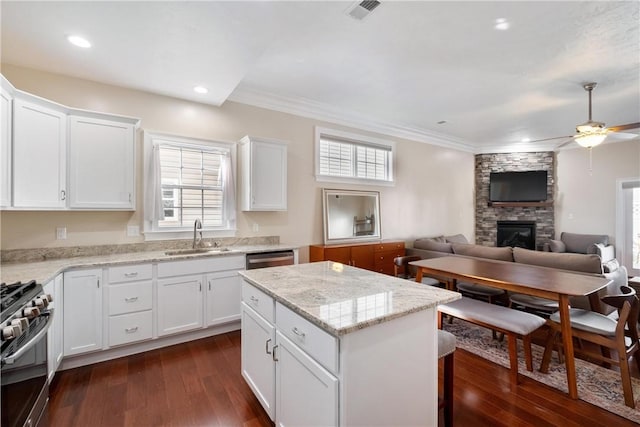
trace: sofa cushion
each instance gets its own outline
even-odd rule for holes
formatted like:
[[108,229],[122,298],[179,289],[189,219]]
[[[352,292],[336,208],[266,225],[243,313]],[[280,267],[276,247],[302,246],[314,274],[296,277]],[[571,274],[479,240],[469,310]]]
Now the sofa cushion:
[[557,253],[536,251],[517,247],[513,249],[513,257],[516,262],[520,263],[560,269],[587,273],[602,274],[602,266],[599,255],[591,254]]
[[595,253],[595,243],[599,243],[607,246],[609,243],[609,239],[607,235],[596,235],[572,233],[562,232],[560,238],[561,241],[565,244],[567,252],[587,254],[588,253]]
[[460,255],[506,261],[513,261],[512,248],[510,247],[492,247],[470,244],[452,243],[453,253]]
[[452,247],[451,243],[446,243],[434,240],[430,238],[424,238],[422,239],[418,239],[414,241],[413,247],[416,249],[421,249],[442,252],[453,253]]
[[446,236],[444,237],[447,243],[462,243],[467,244],[469,243],[465,236],[461,234],[455,234],[457,235]]
[[566,246],[562,241],[558,240],[550,240],[549,243],[549,248],[551,252],[558,252],[563,253],[561,252],[566,252]]

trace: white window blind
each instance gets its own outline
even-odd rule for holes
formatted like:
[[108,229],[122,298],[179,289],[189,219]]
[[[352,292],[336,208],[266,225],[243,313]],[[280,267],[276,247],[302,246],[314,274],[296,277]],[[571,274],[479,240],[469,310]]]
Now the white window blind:
[[159,144],[160,153],[161,179],[164,219],[158,221],[157,228],[176,228],[191,227],[196,219],[201,219],[204,228],[224,227],[223,218],[223,180],[221,167],[224,156],[229,156],[228,151],[167,144]]
[[370,144],[332,137],[320,134],[318,155],[318,174],[321,176],[351,178],[376,181],[392,181],[392,146]]

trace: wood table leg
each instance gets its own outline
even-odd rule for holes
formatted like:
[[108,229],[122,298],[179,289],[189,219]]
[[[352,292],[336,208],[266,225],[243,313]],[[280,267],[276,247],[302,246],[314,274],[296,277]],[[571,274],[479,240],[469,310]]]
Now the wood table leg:
[[569,312],[569,297],[566,295],[560,295],[559,301],[559,305],[561,329],[565,358],[565,362],[567,374],[568,394],[573,399],[577,399],[578,397],[574,353],[571,326]]
[[418,267],[417,269],[415,281],[419,283],[421,283],[422,282],[423,274],[422,268]]

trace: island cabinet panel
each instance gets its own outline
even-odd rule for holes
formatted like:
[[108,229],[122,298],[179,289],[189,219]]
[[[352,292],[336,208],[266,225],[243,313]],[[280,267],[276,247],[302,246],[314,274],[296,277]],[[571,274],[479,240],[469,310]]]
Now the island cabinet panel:
[[385,241],[383,242],[353,244],[331,245],[314,245],[310,246],[310,262],[325,261],[332,261],[390,275],[394,275],[393,260],[396,257],[405,255],[405,247],[403,241]]

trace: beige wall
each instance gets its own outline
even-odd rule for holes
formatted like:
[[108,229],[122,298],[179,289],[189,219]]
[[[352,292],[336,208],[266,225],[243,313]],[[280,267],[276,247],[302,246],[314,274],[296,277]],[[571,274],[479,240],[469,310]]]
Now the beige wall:
[[640,140],[636,140],[604,144],[592,149],[592,170],[590,174],[589,150],[582,148],[562,150],[557,153],[557,169],[555,205],[556,209],[555,224],[557,238],[562,231],[592,234],[607,234],[614,242],[616,231],[616,179],[640,177]]
[[[412,240],[416,237],[461,232],[473,240],[474,206],[473,173],[474,161],[473,154],[366,132],[228,101],[220,108],[163,96],[3,64],[2,74],[17,88],[69,106],[141,118],[141,128],[191,137],[235,142],[246,134],[289,141],[288,163],[288,212],[238,212],[238,237],[265,235],[280,235],[281,242],[301,246],[301,261],[307,260],[307,245],[322,242],[321,187],[380,190],[383,238]],[[143,237],[126,237],[126,225],[142,225],[142,142],[139,134],[137,145],[137,183],[138,199],[136,212],[17,212],[5,211],[1,213],[1,248],[8,249],[142,242]],[[395,187],[374,187],[317,183],[314,178],[314,129],[316,125],[385,138],[397,142],[396,183]],[[68,239],[55,241],[55,227],[67,226]],[[258,224],[259,232],[252,232],[254,224]]]

